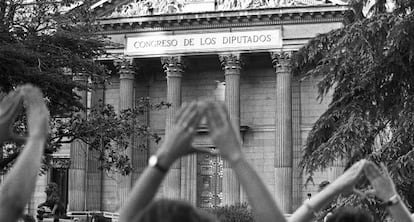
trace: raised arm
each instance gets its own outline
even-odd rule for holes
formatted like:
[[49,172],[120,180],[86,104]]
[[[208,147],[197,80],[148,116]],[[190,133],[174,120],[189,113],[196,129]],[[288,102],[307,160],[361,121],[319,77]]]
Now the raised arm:
[[294,222],[309,222],[314,220],[315,213],[319,212],[322,208],[326,206],[335,198],[339,195],[344,192],[348,192],[352,191],[355,185],[359,180],[363,174],[363,167],[367,160],[361,160],[356,163],[352,166],[339,177],[336,180],[303,204],[295,211],[289,219],[289,221]]
[[210,134],[213,141],[223,158],[228,161],[236,174],[237,178],[246,192],[250,204],[258,222],[281,221],[286,221],[284,216],[277,206],[270,193],[258,175],[249,163],[248,163],[241,150],[241,141],[239,132],[235,130],[230,120],[224,104],[212,102],[208,104],[206,113],[208,120]]
[[23,150],[17,159],[16,162],[10,171],[6,176],[5,180],[0,188],[0,221],[17,221],[22,212],[34,189],[41,162],[41,158],[48,133],[49,112],[44,102],[42,94],[39,89],[29,85],[26,85],[17,91],[23,96],[26,107],[28,125],[29,137]]
[[379,169],[375,164],[371,162],[367,162],[367,163],[364,169],[365,174],[373,188],[369,193],[373,194],[383,201],[389,211],[396,222],[412,222],[411,215],[408,209],[401,199],[396,190],[393,182],[389,175],[389,174],[385,166],[382,163],[382,173]]
[[199,110],[197,103],[193,102],[191,104],[185,105],[179,110],[173,127],[169,132],[161,146],[154,155],[150,158],[153,162],[157,159],[155,166],[148,166],[135,184],[129,198],[120,211],[120,222],[130,222],[151,202],[168,170],[173,163],[182,156],[186,155],[195,151],[191,145],[192,139],[202,115]]

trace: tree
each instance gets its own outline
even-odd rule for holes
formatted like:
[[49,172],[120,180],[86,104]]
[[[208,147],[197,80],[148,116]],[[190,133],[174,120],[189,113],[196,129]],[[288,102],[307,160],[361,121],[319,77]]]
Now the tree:
[[140,98],[136,103],[134,108],[122,110],[117,114],[113,106],[108,104],[104,104],[102,100],[95,106],[91,108],[87,118],[83,118],[81,114],[75,114],[73,118],[69,118],[57,119],[55,122],[53,135],[55,135],[53,143],[55,144],[70,143],[76,139],[80,140],[88,145],[89,150],[97,151],[95,157],[99,162],[99,169],[114,172],[118,172],[124,175],[128,175],[133,170],[130,159],[124,151],[127,149],[131,142],[131,137],[144,139],[143,143],[133,145],[137,148],[144,150],[149,149],[146,145],[149,139],[153,139],[157,144],[161,138],[155,133],[151,132],[146,123],[142,121],[141,117],[151,110],[158,110],[168,108],[171,104],[163,102],[153,104],[148,96],[147,98]]
[[300,75],[304,77],[315,76],[321,77],[318,87],[321,100],[329,90],[333,92],[332,99],[328,108],[315,123],[307,139],[301,164],[305,173],[312,175],[315,171],[327,168],[334,160],[341,159],[349,166],[358,160],[364,158],[386,163],[395,181],[401,189],[409,187],[414,181],[412,174],[414,170],[414,140],[411,135],[414,128],[414,2],[409,0],[396,0],[393,8],[384,0],[377,0],[367,13],[363,12],[368,1],[362,0],[352,0],[343,27],[317,36],[295,54],[293,60],[293,70],[295,75]]
[[[79,139],[88,144],[90,149],[100,150],[99,157],[102,169],[122,171],[125,175],[131,170],[128,158],[124,155],[118,155],[120,149],[125,149],[131,133],[128,129],[135,129],[139,135],[146,135],[158,140],[157,135],[149,132],[147,127],[134,119],[143,114],[145,109],[168,107],[166,103],[152,104],[149,99],[143,99],[135,109],[121,111],[119,115],[115,113],[113,107],[103,105],[93,108],[87,118],[82,118],[77,114],[81,111],[86,111],[74,90],[91,90],[90,86],[73,81],[73,77],[79,74],[86,75],[94,82],[105,84],[107,80],[108,74],[116,73],[119,66],[101,64],[94,60],[105,53],[105,47],[110,44],[104,36],[96,34],[100,29],[95,20],[96,15],[90,11],[90,6],[94,1],[66,0],[61,1],[35,0],[28,4],[23,0],[2,0],[0,4],[0,95],[8,92],[18,85],[25,83],[31,83],[41,88],[46,98],[51,114],[52,131],[46,151],[45,159],[46,167],[51,154],[58,150],[63,143],[69,143],[75,139]],[[0,170],[6,170],[20,153],[20,148],[13,144],[6,144],[0,152]],[[105,127],[105,125],[118,126],[121,127],[109,127],[112,131],[97,135],[93,129]],[[24,118],[16,123],[16,130],[21,133],[25,133]],[[111,142],[117,142],[118,146],[110,146]]]

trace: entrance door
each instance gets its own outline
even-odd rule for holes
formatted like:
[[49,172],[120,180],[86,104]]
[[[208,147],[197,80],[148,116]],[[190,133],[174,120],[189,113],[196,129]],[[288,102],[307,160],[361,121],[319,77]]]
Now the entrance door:
[[58,189],[60,200],[64,207],[66,208],[68,201],[68,168],[51,168],[50,171],[50,182],[56,183],[58,187]]
[[216,206],[220,206],[222,199],[222,189],[223,167],[223,163],[220,157],[206,153],[198,153],[197,156],[197,206],[201,208],[208,208]]

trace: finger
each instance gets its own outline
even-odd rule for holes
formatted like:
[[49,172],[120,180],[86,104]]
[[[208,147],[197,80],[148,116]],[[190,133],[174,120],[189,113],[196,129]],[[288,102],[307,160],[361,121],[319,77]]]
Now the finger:
[[389,172],[386,166],[382,161],[380,164],[380,167],[384,174],[389,175]]
[[45,105],[44,97],[42,92],[39,88],[34,86],[30,84],[27,84],[22,86],[18,88],[19,92],[23,95],[25,105],[29,107],[34,107],[41,106]]
[[367,178],[371,181],[379,177],[381,177],[381,174],[378,168],[374,163],[368,162],[367,162],[364,168],[364,172]]
[[212,113],[212,120],[215,124],[216,126],[220,128],[226,125],[227,121],[228,123],[227,119],[226,115],[227,115],[224,104],[216,102],[211,105],[213,106]]
[[194,129],[198,129],[197,128],[203,117],[204,116],[205,108],[203,108],[205,105],[201,103],[197,103],[197,108],[194,113],[194,115],[192,115],[187,119],[189,120],[188,125],[189,127],[193,127]]
[[200,117],[196,104],[192,103],[191,103],[185,111],[184,109],[183,115],[182,115],[180,120],[178,120],[177,124],[178,124],[185,128],[186,129],[192,128],[196,128],[195,124]]
[[353,193],[354,193],[360,197],[366,199],[367,197],[365,193],[360,190],[359,190],[354,187],[353,189]]
[[210,130],[215,129],[217,129],[219,125],[217,122],[216,111],[216,109],[213,102],[209,102],[208,104],[207,102],[207,107],[205,112],[207,117],[207,123],[209,127]]
[[227,122],[229,123],[230,121],[230,117],[227,109],[225,104],[223,103],[216,103],[215,105],[217,108],[218,113],[220,117],[220,120],[222,123]]
[[0,113],[3,119],[4,118],[9,118],[14,120],[14,119],[18,114],[20,112],[18,112],[22,107],[23,101],[23,97],[20,93],[12,92],[10,94],[6,96],[1,103],[1,108],[2,108]]
[[177,124],[188,126],[189,122],[189,118],[190,114],[198,113],[197,112],[197,103],[193,101],[194,102],[189,103],[188,105],[183,111],[179,118],[178,120],[177,118]]
[[189,104],[187,103],[183,103],[181,107],[177,110],[175,115],[174,124],[177,124],[180,119],[182,118],[183,114],[183,113],[187,108]]
[[22,109],[23,109],[23,104],[24,100],[23,99],[23,95],[19,93],[16,96],[16,100],[11,110],[13,110],[13,112],[11,116],[12,123],[13,122],[14,122],[17,117]]
[[365,193],[365,195],[369,196],[373,196],[374,195],[375,197],[376,193],[376,190],[374,189],[369,189],[371,190],[367,190],[363,193]]

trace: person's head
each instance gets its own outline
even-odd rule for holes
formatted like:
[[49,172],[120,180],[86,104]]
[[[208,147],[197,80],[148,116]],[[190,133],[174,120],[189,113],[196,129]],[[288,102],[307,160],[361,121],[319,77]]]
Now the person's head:
[[35,222],[35,220],[33,216],[26,214],[24,214],[19,220],[19,222]]
[[336,210],[330,215],[328,216],[326,221],[329,222],[373,222],[374,220],[372,215],[365,210],[358,208],[343,207]]
[[161,199],[151,202],[135,219],[134,217],[134,222],[214,222],[218,221],[214,216],[210,214],[199,209],[197,209],[187,202],[176,200]]
[[48,195],[54,192],[57,192],[58,191],[58,187],[56,183],[50,183],[46,186],[45,191],[45,193]]

